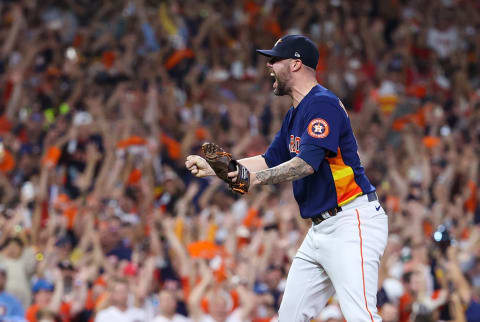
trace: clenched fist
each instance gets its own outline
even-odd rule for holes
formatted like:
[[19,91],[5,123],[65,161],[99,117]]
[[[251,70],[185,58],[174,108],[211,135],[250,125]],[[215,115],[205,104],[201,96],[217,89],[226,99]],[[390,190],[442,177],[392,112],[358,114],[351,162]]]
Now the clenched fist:
[[211,176],[215,175],[215,173],[205,159],[197,155],[189,155],[186,160],[185,165],[188,170],[192,172],[191,173],[197,177],[202,177]]

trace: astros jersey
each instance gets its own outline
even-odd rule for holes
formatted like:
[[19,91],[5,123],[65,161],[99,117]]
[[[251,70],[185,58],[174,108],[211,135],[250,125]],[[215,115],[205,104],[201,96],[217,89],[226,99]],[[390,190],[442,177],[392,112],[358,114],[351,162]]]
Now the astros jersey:
[[369,193],[375,190],[366,176],[357,152],[358,148],[351,126],[350,121],[341,101],[331,92],[318,84],[303,98],[297,108],[291,107],[284,119],[281,130],[277,133],[273,141],[263,156],[269,167],[274,167],[297,156],[303,159],[315,170],[313,174],[293,182],[293,189],[295,198],[299,205],[301,216],[305,218],[315,217],[327,210],[346,204],[360,195]]

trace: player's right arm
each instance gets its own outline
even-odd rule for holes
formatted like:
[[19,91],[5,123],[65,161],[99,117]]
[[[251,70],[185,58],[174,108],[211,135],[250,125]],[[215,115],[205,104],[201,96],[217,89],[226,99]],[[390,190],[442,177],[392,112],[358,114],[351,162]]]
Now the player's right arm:
[[[265,157],[262,155],[258,155],[256,156],[255,156],[238,160],[238,162],[244,166],[248,169],[250,173],[256,172],[268,169],[269,167],[266,162]],[[231,172],[227,175],[233,180],[231,181],[236,182],[236,179],[238,175],[238,171],[233,171],[235,172]]]
[[[186,160],[185,164],[187,169],[194,175],[197,177],[215,176],[215,173],[205,159],[200,156],[196,155],[189,155]],[[251,172],[256,172],[267,169],[269,168],[266,162],[264,157],[260,155],[242,159],[237,161],[244,166]]]

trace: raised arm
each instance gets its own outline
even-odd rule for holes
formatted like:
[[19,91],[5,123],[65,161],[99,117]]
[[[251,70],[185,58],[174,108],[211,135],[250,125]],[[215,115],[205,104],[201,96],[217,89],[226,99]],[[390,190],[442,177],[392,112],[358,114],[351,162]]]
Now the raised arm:
[[48,306],[48,308],[54,312],[59,312],[64,294],[64,278],[60,269],[56,268],[55,268],[54,272],[55,284],[54,292]]
[[212,272],[204,262],[200,262],[200,269],[202,278],[200,282],[193,288],[188,299],[188,308],[192,318],[196,321],[200,320],[203,314],[201,307],[201,302],[202,298],[206,293],[210,285],[214,282],[214,278]]
[[10,29],[1,49],[1,56],[5,57],[10,54],[14,47],[22,26],[24,22],[24,18],[22,12],[22,8],[19,4],[12,7],[11,12],[13,17],[13,21],[11,25]]

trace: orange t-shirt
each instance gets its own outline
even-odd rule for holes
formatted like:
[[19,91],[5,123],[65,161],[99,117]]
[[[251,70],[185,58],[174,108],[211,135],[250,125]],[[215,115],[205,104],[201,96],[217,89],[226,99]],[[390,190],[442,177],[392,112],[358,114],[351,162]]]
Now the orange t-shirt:
[[[63,322],[69,322],[70,320],[70,312],[71,306],[70,304],[66,302],[62,302],[62,303],[60,307],[59,314]],[[36,317],[37,313],[40,309],[40,307],[38,304],[34,304],[29,307],[26,312],[25,316],[28,322],[37,322],[37,318]]]
[[399,312],[399,322],[408,322],[410,319],[411,309],[411,305],[413,301],[413,298],[408,292],[403,294],[400,298],[399,303],[399,308],[398,306]]

